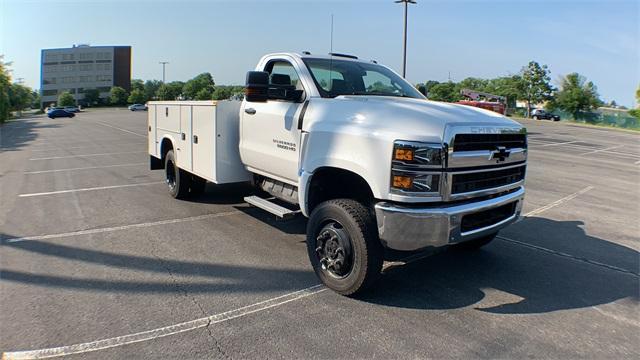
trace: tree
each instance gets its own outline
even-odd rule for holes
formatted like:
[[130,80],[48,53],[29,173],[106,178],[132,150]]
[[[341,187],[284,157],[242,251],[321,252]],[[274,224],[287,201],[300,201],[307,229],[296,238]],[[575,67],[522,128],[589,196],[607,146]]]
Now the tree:
[[485,92],[506,97],[507,99],[507,107],[513,109],[516,107],[516,101],[523,98],[522,91],[523,86],[522,83],[522,77],[518,75],[512,75],[488,80],[487,84],[485,88]]
[[174,82],[163,84],[160,86],[156,94],[156,98],[159,100],[174,100],[181,96],[182,90],[185,85],[183,82],[178,81],[174,81]]
[[10,108],[9,91],[11,84],[11,79],[8,72],[7,65],[3,61],[3,57],[4,56],[0,55],[0,123],[2,123],[8,119],[10,112]]
[[440,83],[432,86],[428,92],[428,96],[430,100],[450,102],[455,102],[461,99],[458,89],[455,83],[451,82],[444,83]]
[[139,79],[132,79],[131,82],[131,92],[133,92],[135,90],[139,90],[144,92],[144,84],[143,80]]
[[145,102],[151,100],[155,99],[158,90],[162,84],[162,82],[158,80],[147,80],[144,84],[144,88]]
[[557,108],[565,111],[571,114],[574,119],[578,119],[580,112],[591,110],[601,105],[602,103],[597,92],[597,88],[591,81],[587,81],[585,77],[577,73],[571,73],[562,78],[560,84],[560,88],[554,100],[551,104],[551,108]]
[[126,90],[121,87],[115,86],[111,88],[109,100],[110,104],[117,105],[125,105],[127,101],[127,97],[128,97]]
[[70,92],[66,91],[63,91],[59,96],[57,102],[57,106],[63,107],[68,106],[74,106],[75,104],[75,100],[73,96]]
[[30,107],[34,109],[40,109],[41,105],[41,98],[40,94],[38,90],[32,90],[32,100],[31,105]]
[[143,104],[146,102],[144,90],[139,88],[137,89],[132,90],[128,98],[128,103],[139,104]]
[[196,94],[195,99],[196,100],[211,100],[212,98],[212,92],[210,88],[203,88]]
[[214,89],[215,83],[211,74],[207,72],[198,75],[192,79],[187,82],[182,90],[183,95],[188,99],[195,99],[199,93],[204,89],[209,89],[209,94],[213,93]]
[[523,98],[527,103],[527,117],[530,117],[531,109],[531,104],[537,104],[550,99],[552,94],[553,89],[550,83],[549,71],[547,65],[540,66],[536,61],[530,61],[529,64],[521,69],[522,84],[521,82],[522,89],[521,90]]
[[9,88],[9,97],[10,109],[14,111],[21,111],[30,106],[33,100],[33,97],[31,88],[25,86],[17,83],[13,83]]
[[214,91],[211,98],[214,100],[222,100],[229,99],[233,94],[233,87],[218,86]]
[[100,101],[100,93],[98,89],[87,89],[85,90],[84,91],[84,101],[87,105],[91,106],[94,105]]

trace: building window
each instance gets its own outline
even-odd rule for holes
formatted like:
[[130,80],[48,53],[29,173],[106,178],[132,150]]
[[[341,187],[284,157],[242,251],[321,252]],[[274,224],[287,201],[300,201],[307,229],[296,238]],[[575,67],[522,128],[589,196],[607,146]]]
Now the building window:
[[82,53],[78,54],[78,59],[81,60],[89,60],[93,59],[94,54],[92,53]]
[[62,54],[62,60],[74,60],[74,54]]
[[55,78],[47,78],[43,79],[43,81],[44,86],[45,85],[52,84],[56,84],[56,80],[58,79]]
[[50,65],[48,66],[44,66],[43,72],[46,73],[48,73],[57,72],[58,68],[58,67],[54,65]]
[[112,77],[109,75],[97,75],[96,77],[96,81],[106,81],[110,82],[112,81]]
[[48,62],[55,62],[59,60],[59,58],[57,54],[46,54],[45,57],[45,61]]
[[96,59],[101,60],[106,60],[111,59],[111,53],[109,52],[100,52],[96,54]]
[[43,96],[53,96],[57,95],[57,90],[43,90],[42,93]]

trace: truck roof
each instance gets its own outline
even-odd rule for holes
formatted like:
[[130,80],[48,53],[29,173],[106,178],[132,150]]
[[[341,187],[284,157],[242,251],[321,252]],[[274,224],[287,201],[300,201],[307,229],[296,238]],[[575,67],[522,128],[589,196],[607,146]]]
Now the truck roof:
[[357,58],[356,56],[349,54],[343,54],[333,53],[333,55],[329,54],[314,54],[305,51],[300,53],[296,52],[286,52],[266,54],[265,56],[271,56],[286,55],[302,59],[310,59],[308,58],[317,59],[338,59],[347,61],[360,62],[369,62],[378,63],[374,60],[368,60]]

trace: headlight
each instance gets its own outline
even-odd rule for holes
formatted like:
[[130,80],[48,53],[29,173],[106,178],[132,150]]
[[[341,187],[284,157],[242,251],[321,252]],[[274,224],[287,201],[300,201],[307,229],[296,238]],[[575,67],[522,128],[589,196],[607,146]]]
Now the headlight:
[[414,167],[418,167],[441,168],[444,163],[444,152],[441,144],[435,144],[414,142],[402,141],[398,141],[394,142],[393,160],[394,165]]
[[394,145],[392,159],[391,184],[391,190],[394,192],[407,195],[428,196],[438,196],[440,192],[441,173],[445,162],[445,153],[441,144],[437,144],[403,141],[396,141]]

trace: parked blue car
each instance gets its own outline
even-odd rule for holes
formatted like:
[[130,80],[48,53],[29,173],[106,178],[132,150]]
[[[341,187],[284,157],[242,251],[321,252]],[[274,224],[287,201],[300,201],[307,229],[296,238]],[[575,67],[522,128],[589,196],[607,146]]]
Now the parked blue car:
[[67,117],[72,118],[76,115],[73,113],[69,112],[62,109],[52,109],[47,112],[47,116],[52,119],[62,117]]

